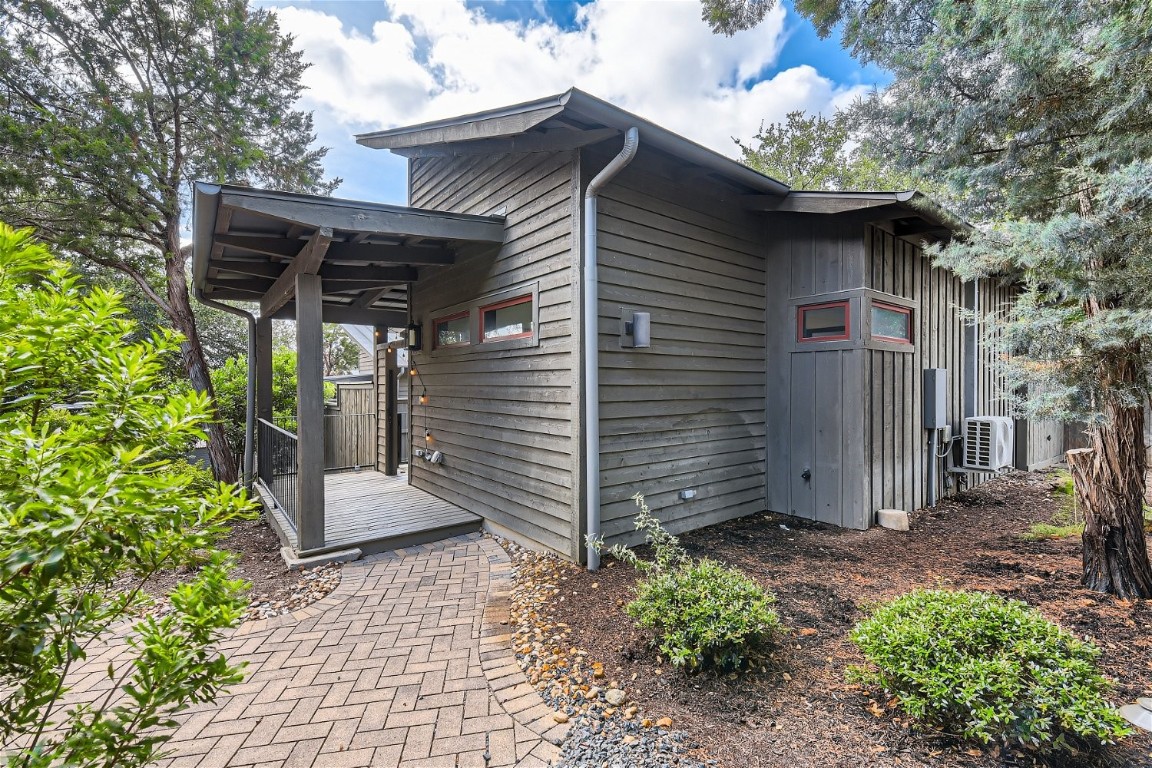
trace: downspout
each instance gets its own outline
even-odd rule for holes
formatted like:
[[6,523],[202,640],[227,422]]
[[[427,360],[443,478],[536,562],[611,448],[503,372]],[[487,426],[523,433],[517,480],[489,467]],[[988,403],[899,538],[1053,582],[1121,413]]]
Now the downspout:
[[243,462],[243,483],[245,488],[251,488],[253,480],[253,470],[254,444],[253,435],[255,427],[255,376],[256,354],[256,319],[254,315],[244,310],[205,297],[199,286],[194,286],[194,297],[204,305],[244,318],[248,325],[247,381],[246,394],[245,427]]
[[635,126],[626,131],[623,149],[590,182],[584,196],[583,309],[584,321],[584,417],[587,542],[587,566],[590,571],[598,570],[600,561],[599,553],[593,544],[600,540],[600,451],[598,345],[599,334],[598,299],[597,197],[602,187],[632,161],[638,148],[639,132]]

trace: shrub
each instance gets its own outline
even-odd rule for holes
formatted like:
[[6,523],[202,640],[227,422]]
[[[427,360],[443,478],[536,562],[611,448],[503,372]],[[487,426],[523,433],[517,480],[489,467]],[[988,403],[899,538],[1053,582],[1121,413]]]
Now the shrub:
[[[212,547],[224,524],[251,507],[236,487],[213,484],[190,490],[196,471],[171,457],[185,454],[211,413],[207,397],[198,393],[171,394],[164,385],[165,361],[178,353],[179,339],[169,333],[141,341],[118,296],[105,290],[81,291],[78,277],[31,240],[31,235],[0,224],[0,692],[0,764],[7,766],[146,766],[158,759],[174,714],[193,704],[213,700],[224,687],[242,679],[241,671],[215,649],[226,629],[239,621],[245,606],[241,582],[229,578],[229,558]],[[115,637],[126,639],[126,649],[108,669],[110,693],[82,705],[66,699],[73,673],[97,640]],[[199,571],[170,592],[171,613],[128,623],[150,599],[140,586],[156,572],[185,565]]]
[[877,608],[871,617],[857,625],[850,636],[876,669],[853,671],[863,683],[879,686],[898,697],[905,712],[919,719],[981,743],[999,741],[1048,751],[1072,749],[1066,737],[1075,736],[1087,742],[1109,743],[1129,733],[1123,720],[1104,698],[1110,685],[1094,666],[1100,651],[1090,643],[1080,641],[1021,602],[986,593],[918,590]]
[[627,604],[626,611],[639,625],[659,631],[658,647],[673,665],[692,673],[712,666],[726,671],[740,668],[780,625],[772,606],[774,597],[738,570],[709,559],[694,561],[651,513],[642,496],[638,494],[633,497],[640,509],[636,519],[636,528],[645,532],[647,543],[652,547],[654,560],[642,560],[630,550],[618,545],[611,550],[616,557],[632,564],[646,576],[635,587],[636,599]]

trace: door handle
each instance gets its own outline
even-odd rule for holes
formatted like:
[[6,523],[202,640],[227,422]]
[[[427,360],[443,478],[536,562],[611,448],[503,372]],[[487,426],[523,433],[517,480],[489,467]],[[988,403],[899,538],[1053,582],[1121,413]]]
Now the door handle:
[[806,481],[810,480],[812,476],[810,469],[806,467],[801,474],[802,479]]

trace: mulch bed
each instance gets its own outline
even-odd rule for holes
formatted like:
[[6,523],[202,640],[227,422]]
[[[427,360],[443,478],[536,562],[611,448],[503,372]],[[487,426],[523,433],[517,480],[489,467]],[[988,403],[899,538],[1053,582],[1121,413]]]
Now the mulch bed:
[[1048,474],[1011,474],[913,515],[909,534],[885,530],[849,531],[772,514],[742,518],[685,535],[680,540],[693,555],[714,557],[743,570],[777,595],[777,609],[788,630],[775,647],[767,666],[740,677],[704,673],[691,678],[671,668],[649,645],[649,636],[636,628],[623,610],[637,576],[630,567],[608,559],[600,572],[590,573],[570,564],[563,565],[559,593],[550,605],[552,620],[571,627],[571,641],[624,682],[646,717],[668,716],[721,765],[734,767],[931,766],[987,768],[993,766],[1152,766],[1152,735],[1141,733],[1100,752],[1038,763],[1032,755],[997,748],[977,749],[938,732],[916,729],[879,692],[863,690],[846,682],[845,669],[864,660],[846,636],[867,605],[920,587],[986,590],[1026,602],[1077,635],[1089,637],[1103,649],[1102,668],[1116,683],[1113,699],[1118,705],[1152,694],[1152,602],[1122,602],[1080,587],[1080,538],[1028,542],[1019,536],[1034,522],[1049,522],[1061,507]]

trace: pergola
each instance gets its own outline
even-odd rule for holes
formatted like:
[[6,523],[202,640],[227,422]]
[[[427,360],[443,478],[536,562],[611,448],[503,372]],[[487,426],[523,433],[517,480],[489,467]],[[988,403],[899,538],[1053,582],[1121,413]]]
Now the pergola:
[[250,360],[249,377],[255,381],[257,420],[272,427],[272,319],[296,319],[298,393],[295,457],[296,475],[289,502],[295,507],[294,522],[302,553],[324,549],[324,489],[322,323],[331,322],[370,325],[378,329],[404,327],[408,322],[408,288],[431,270],[442,269],[467,256],[498,248],[505,238],[503,217],[469,215],[234,186],[196,183],[194,198],[193,282],[198,296],[212,303],[227,300],[259,303],[259,313],[255,320],[255,360]]

